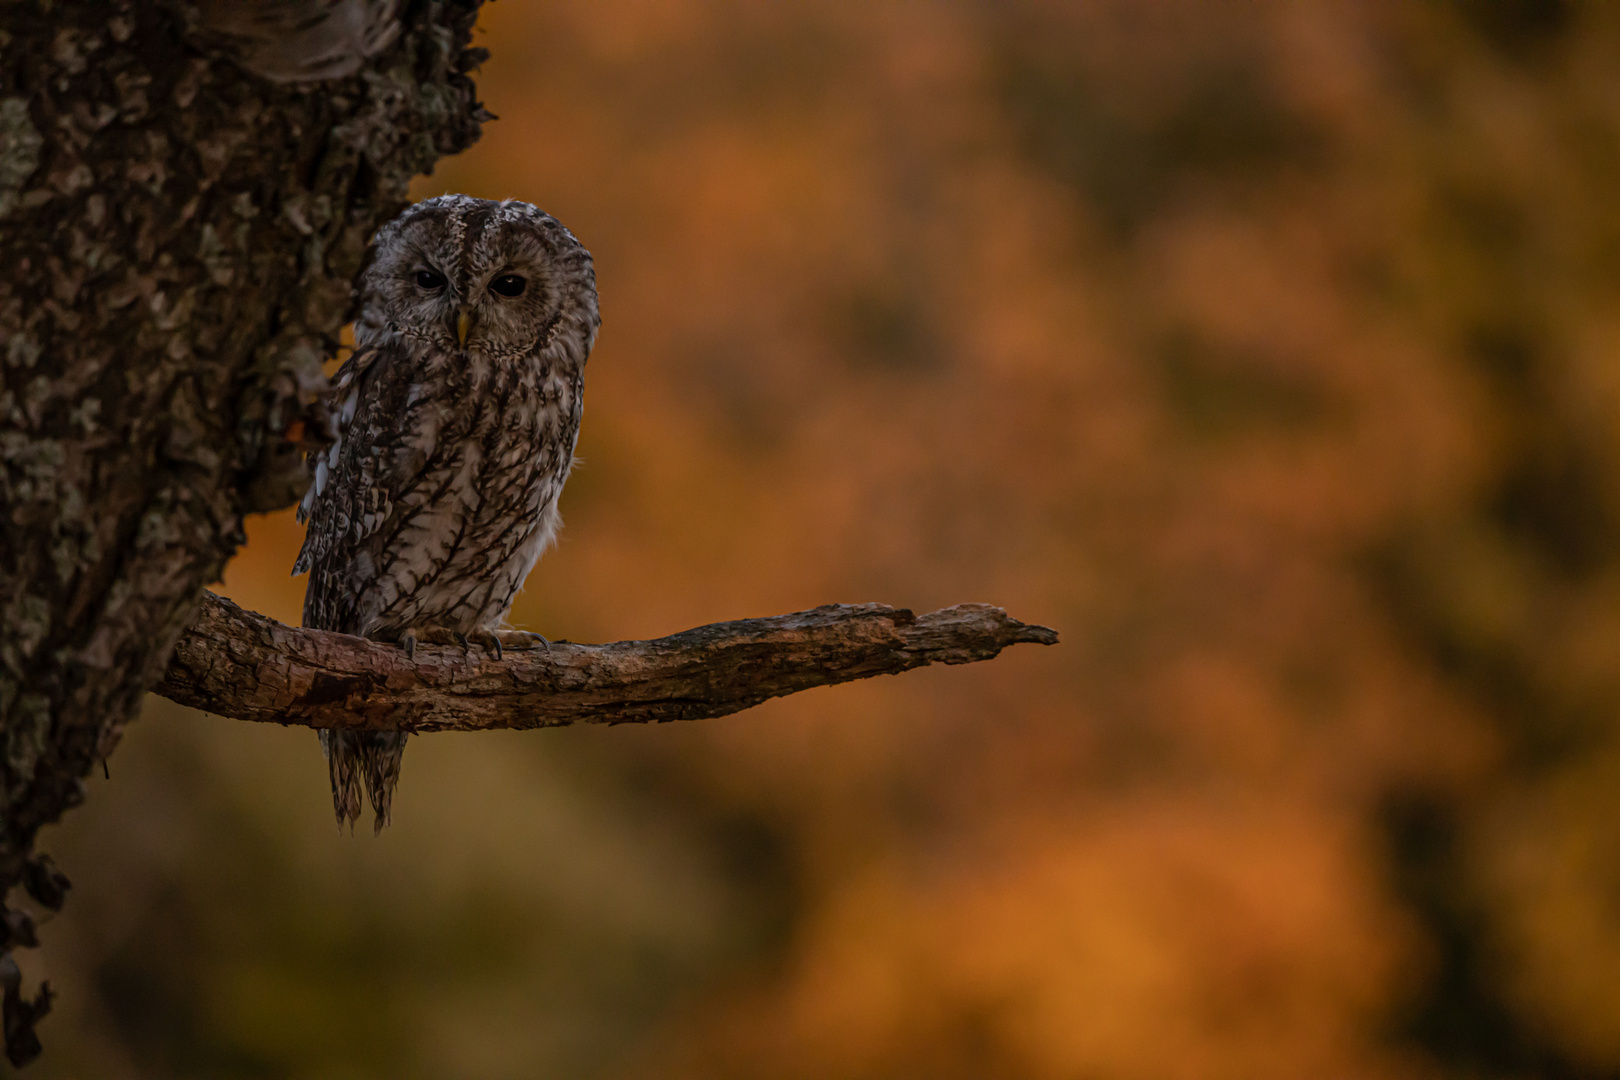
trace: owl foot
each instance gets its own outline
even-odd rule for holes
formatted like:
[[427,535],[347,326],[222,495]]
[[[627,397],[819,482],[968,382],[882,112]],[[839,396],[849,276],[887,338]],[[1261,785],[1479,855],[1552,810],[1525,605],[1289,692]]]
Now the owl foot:
[[405,651],[408,658],[413,659],[418,644],[425,643],[442,645],[461,644],[465,649],[468,645],[467,636],[443,627],[434,625],[422,625],[409,628],[399,635],[398,643]]
[[550,642],[543,635],[529,631],[513,630],[491,631],[490,635],[496,640],[496,656],[501,657],[501,647],[524,650],[540,647],[545,649],[549,656]]
[[481,628],[473,631],[469,636],[471,642],[480,646],[497,660],[503,659],[503,648],[499,636],[493,631],[486,628]]
[[499,631],[481,629],[473,632],[470,636],[473,642],[481,646],[498,660],[503,659],[504,648],[531,649],[538,645],[545,647],[549,653],[549,641],[541,635],[533,632],[509,630]]

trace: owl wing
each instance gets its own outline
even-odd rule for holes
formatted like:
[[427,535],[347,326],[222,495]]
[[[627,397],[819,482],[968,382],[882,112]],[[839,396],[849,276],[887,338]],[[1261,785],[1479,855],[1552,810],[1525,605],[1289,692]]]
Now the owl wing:
[[292,573],[303,574],[325,558],[353,527],[355,505],[378,497],[376,461],[371,455],[355,455],[354,446],[375,434],[375,409],[371,407],[376,399],[374,369],[387,364],[384,349],[369,349],[352,354],[335,376],[330,398],[334,403],[334,441],[326,450],[310,459],[312,482],[295,513],[298,521],[307,524],[306,538]]
[[403,351],[395,344],[355,353],[334,379],[336,441],[313,465],[314,478],[297,515],[307,521],[306,539],[293,573],[312,572],[304,613],[304,624],[311,627],[358,632],[348,624],[355,612],[358,595],[375,571],[377,551],[404,526],[413,506],[407,497],[428,463],[429,451],[415,414],[419,405]]

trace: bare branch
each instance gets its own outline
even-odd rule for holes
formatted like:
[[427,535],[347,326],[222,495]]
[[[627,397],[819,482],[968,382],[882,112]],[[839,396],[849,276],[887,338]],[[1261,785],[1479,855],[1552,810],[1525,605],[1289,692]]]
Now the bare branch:
[[201,611],[182,638],[156,692],[184,705],[239,719],[323,727],[425,731],[547,727],[577,723],[645,723],[722,716],[792,692],[940,663],[958,664],[990,659],[1012,643],[1057,643],[1056,631],[1011,619],[1001,608],[979,604],[959,605],[922,616],[882,605],[829,605],[789,615],[712,624],[660,639],[587,645],[559,642],[494,658],[482,648],[420,646],[413,661],[399,647],[342,634],[289,627],[206,592]]

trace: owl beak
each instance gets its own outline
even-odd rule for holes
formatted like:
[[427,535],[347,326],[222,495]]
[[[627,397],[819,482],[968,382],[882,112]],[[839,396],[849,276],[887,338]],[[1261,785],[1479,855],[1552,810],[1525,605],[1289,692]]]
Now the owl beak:
[[456,319],[456,339],[458,348],[464,348],[468,337],[471,321],[470,313],[464,309],[458,312]]

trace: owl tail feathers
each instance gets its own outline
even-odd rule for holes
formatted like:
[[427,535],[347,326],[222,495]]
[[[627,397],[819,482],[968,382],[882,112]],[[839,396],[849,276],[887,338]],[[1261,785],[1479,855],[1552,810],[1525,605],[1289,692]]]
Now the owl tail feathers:
[[363,782],[374,811],[374,832],[379,834],[391,819],[391,800],[399,777],[407,732],[358,732],[339,729],[324,729],[320,731],[321,744],[328,761],[335,813],[340,832],[346,824],[352,829],[361,813],[360,789]]

